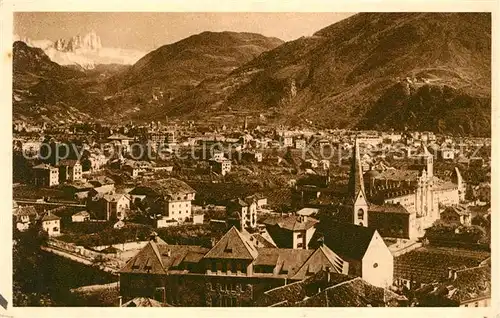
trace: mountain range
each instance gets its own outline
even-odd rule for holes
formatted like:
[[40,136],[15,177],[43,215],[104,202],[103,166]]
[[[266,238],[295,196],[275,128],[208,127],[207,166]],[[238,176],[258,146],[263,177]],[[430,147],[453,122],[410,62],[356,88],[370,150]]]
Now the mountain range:
[[29,46],[42,49],[47,56],[53,61],[61,65],[68,65],[75,66],[84,70],[89,70],[93,69],[100,64],[119,64],[132,65],[147,53],[137,50],[103,47],[101,39],[94,30],[86,34],[74,36],[68,39],[57,39],[56,41],[46,40],[33,40],[28,38],[15,35],[13,40],[25,42]]
[[[311,36],[287,42],[250,33],[220,32],[203,32],[175,43],[163,46],[147,54],[131,66],[110,68],[87,74],[69,73],[68,68],[58,68],[42,57],[34,57],[35,61],[19,63],[15,60],[26,59],[26,54],[18,54],[14,45],[14,63],[36,68],[37,63],[53,69],[59,76],[45,75],[46,78],[72,78],[59,82],[84,95],[78,104],[69,95],[64,102],[95,118],[155,120],[168,116],[188,118],[205,118],[222,114],[244,112],[257,119],[265,117],[267,121],[292,125],[314,125],[318,127],[396,129],[414,129],[484,136],[490,134],[491,122],[491,15],[487,13],[360,13],[318,31]],[[27,71],[17,67],[17,74],[36,73],[41,70]],[[100,42],[93,38],[91,46],[98,47]],[[28,50],[33,49],[16,44],[18,49]],[[71,46],[66,43],[60,43],[60,49]]]

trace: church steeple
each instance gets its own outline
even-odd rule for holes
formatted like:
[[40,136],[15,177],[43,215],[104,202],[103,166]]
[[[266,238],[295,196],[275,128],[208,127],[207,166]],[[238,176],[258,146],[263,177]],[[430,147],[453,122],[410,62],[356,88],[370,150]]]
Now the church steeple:
[[347,204],[353,209],[351,210],[352,216],[352,220],[354,224],[362,226],[368,226],[368,204],[365,192],[362,167],[358,141],[356,139],[353,147],[353,151],[348,189]]
[[359,146],[358,142],[356,137],[354,144],[352,156],[351,161],[351,165],[349,182],[348,187],[348,195],[350,199],[356,200],[359,192],[362,191],[363,195],[365,193],[362,167]]

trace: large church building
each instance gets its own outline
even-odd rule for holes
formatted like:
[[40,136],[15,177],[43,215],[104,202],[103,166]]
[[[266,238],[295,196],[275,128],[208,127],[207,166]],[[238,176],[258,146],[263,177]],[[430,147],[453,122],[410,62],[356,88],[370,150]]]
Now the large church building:
[[382,236],[387,237],[414,239],[423,236],[424,230],[432,225],[440,216],[440,210],[445,206],[459,204],[462,190],[464,188],[459,170],[455,169],[456,177],[453,182],[446,182],[433,175],[433,156],[423,144],[413,158],[414,163],[409,170],[400,170],[390,167],[372,167],[368,172],[363,173],[358,141],[355,141],[352,158],[350,175],[348,188],[347,209],[354,224],[376,228]]

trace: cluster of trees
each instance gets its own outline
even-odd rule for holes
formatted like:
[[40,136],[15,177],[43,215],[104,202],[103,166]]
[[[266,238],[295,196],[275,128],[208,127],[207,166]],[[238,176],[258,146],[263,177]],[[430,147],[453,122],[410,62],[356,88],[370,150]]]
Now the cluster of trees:
[[130,225],[120,229],[112,228],[109,223],[93,223],[86,226],[76,227],[72,229],[72,233],[66,234],[58,238],[64,241],[87,247],[110,245],[124,243],[134,241],[143,241],[149,239],[152,232],[156,232],[158,236],[170,244],[195,245],[199,245],[211,247],[212,238],[219,239],[228,230],[224,226],[209,224],[176,226],[164,228],[154,229],[150,226],[139,224]]
[[14,231],[13,238],[13,300],[14,306],[52,306],[55,304],[50,295],[48,287],[49,274],[44,271],[43,258],[40,247],[47,242],[48,237],[46,233],[35,227],[33,227],[24,232]]
[[451,243],[455,242],[457,245],[464,244],[488,244],[489,242],[487,234],[485,230],[479,226],[473,225],[474,226],[469,226],[442,224],[436,224],[426,230],[425,238],[431,243]]

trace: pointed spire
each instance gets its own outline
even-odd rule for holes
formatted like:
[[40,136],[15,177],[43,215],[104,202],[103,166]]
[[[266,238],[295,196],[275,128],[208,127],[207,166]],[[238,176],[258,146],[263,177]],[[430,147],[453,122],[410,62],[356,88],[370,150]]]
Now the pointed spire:
[[351,167],[348,188],[349,197],[355,200],[357,196],[360,191],[365,192],[364,186],[363,173],[360,154],[358,141],[356,137],[353,148],[353,152],[351,160]]

